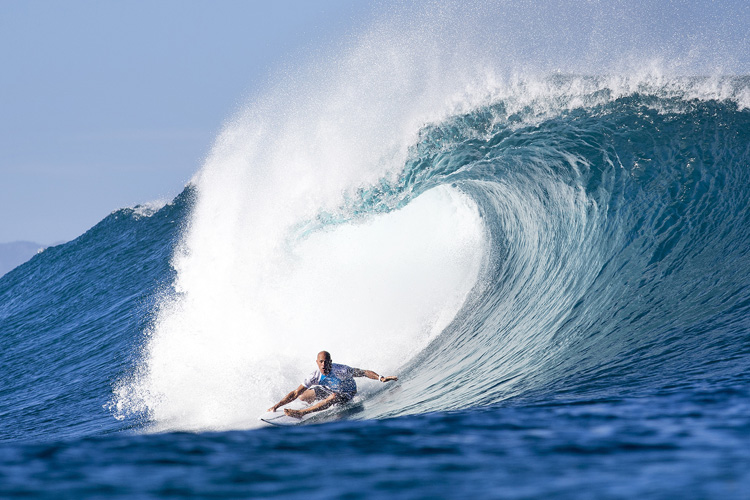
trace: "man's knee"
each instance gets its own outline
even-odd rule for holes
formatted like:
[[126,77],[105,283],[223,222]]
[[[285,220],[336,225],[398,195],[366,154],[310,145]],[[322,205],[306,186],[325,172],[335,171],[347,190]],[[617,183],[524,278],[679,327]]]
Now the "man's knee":
[[316,394],[314,390],[312,389],[308,389],[302,393],[298,398],[307,403],[312,403],[316,398]]

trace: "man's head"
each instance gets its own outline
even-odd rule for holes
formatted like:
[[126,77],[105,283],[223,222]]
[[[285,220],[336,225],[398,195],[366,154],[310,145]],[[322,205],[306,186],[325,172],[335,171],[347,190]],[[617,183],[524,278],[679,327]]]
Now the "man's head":
[[321,351],[317,356],[316,362],[320,372],[326,375],[330,373],[331,369],[332,360],[331,359],[331,355],[326,351]]

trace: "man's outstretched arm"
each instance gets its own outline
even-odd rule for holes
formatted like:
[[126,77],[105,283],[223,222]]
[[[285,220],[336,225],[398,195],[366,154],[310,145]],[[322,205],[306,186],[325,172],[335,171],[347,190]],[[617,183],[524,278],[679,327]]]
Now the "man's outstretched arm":
[[369,370],[355,369],[355,372],[353,376],[358,377],[366,377],[374,380],[378,380],[382,382],[395,381],[399,378],[395,376],[382,376],[373,371]]
[[299,395],[303,393],[306,389],[304,385],[300,385],[298,388],[292,391],[288,394],[278,403],[272,407],[267,410],[270,412],[275,412],[278,408],[295,400]]

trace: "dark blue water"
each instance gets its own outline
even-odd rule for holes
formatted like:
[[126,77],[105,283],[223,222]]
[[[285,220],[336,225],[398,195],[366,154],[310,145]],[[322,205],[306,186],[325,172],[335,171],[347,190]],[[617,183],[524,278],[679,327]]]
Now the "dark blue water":
[[[750,498],[750,148],[750,113],[740,98],[750,87],[745,77],[724,80],[729,95],[701,95],[703,79],[681,80],[622,93],[591,80],[586,91],[557,92],[545,102],[518,106],[510,96],[422,128],[399,172],[349,194],[337,210],[321,209],[316,217],[297,223],[289,241],[406,207],[434,188],[447,189],[474,202],[482,223],[487,248],[478,278],[460,310],[430,342],[398,369],[400,381],[377,392],[365,392],[364,409],[333,422],[289,428],[259,428],[214,417],[218,430],[197,431],[173,414],[165,424],[162,409],[174,395],[167,392],[133,396],[159,367],[153,354],[163,333],[156,325],[165,303],[190,294],[176,278],[181,268],[176,256],[192,251],[190,233],[202,187],[191,186],[160,210],[119,209],[73,242],[48,249],[0,279],[0,495],[63,498],[105,497],[464,498],[470,496],[592,498]],[[552,79],[549,84],[563,90],[570,81]],[[196,407],[208,403],[196,392]]]
[[518,403],[456,412],[443,412],[381,420],[347,421],[316,426],[213,433],[175,433],[156,435],[119,434],[37,442],[4,444],[0,449],[3,477],[0,493],[4,496],[33,496],[53,498],[109,497],[199,497],[322,498],[463,498],[474,495],[506,498],[619,498],[643,495],[652,498],[746,498],[749,490],[747,436],[749,431],[747,380],[724,381],[729,388],[717,392],[709,387],[673,390],[638,397]]

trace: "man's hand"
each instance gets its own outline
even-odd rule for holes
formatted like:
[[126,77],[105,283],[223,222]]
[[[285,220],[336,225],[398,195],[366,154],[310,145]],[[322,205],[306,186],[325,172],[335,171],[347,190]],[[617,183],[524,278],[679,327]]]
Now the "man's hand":
[[297,398],[301,394],[303,393],[305,389],[304,385],[300,385],[298,388],[292,391],[288,394],[280,401],[272,407],[268,409],[268,412],[275,412],[278,408],[287,404]]
[[399,377],[395,376],[380,376],[379,380],[382,382],[395,381],[397,381]]

